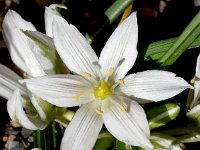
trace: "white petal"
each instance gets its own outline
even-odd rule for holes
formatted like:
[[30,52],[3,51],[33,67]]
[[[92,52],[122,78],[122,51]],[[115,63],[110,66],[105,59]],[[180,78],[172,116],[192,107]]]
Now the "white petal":
[[62,107],[70,107],[75,106],[86,103],[92,100],[89,94],[91,93],[90,84],[90,83],[83,78],[79,76],[73,75],[49,75],[42,77],[23,80],[23,82],[26,82],[27,87],[31,92],[45,100],[52,104]]
[[[105,125],[109,132],[113,135],[119,140],[124,142],[127,144],[137,146],[141,146],[141,147],[150,149],[153,147],[152,146],[149,140],[150,135],[150,131],[149,127],[145,113],[143,109],[140,105],[133,101],[129,101],[128,99],[124,99],[127,101],[128,100],[129,105],[127,105],[127,109],[128,111],[127,113],[120,109],[120,105],[113,100],[113,104],[105,110],[104,111],[103,116],[103,120]],[[126,106],[126,102],[121,100],[124,105]]]
[[195,78],[193,79],[195,79],[194,86],[194,91],[192,91],[193,93],[191,94],[191,91],[190,93],[191,95],[189,97],[188,95],[188,100],[191,101],[190,107],[192,108],[194,106],[198,105],[200,102],[200,53],[197,59],[196,68]]
[[[55,67],[54,69],[55,62],[57,59],[56,54],[56,50],[53,41],[53,39],[40,32],[34,31],[26,31],[27,36],[29,36],[31,40],[33,40],[37,46],[36,45],[32,45],[32,51],[34,55],[37,59],[41,66],[45,72],[45,73],[50,74],[55,74]],[[39,46],[40,48],[37,47]]]
[[103,124],[102,116],[97,114],[93,105],[93,103],[82,105],[76,113],[72,120],[66,129],[62,140],[61,146],[61,150],[92,150]]
[[98,59],[95,53],[89,44],[80,32],[73,25],[69,25],[63,18],[56,16],[54,16],[53,29],[53,37],[55,45],[60,56],[68,68],[73,72],[80,74],[84,72],[89,73],[94,76],[97,77],[99,76],[99,72]]
[[21,103],[22,98],[18,89],[13,93],[13,96],[8,100],[7,105],[7,110],[11,119],[14,121],[18,122],[19,124],[28,129],[34,130],[38,129],[38,127],[30,121],[23,109],[22,101]]
[[193,98],[194,105],[196,105],[200,103],[200,80],[196,81],[195,80],[194,87],[194,100]]
[[137,49],[136,49],[138,37],[138,29],[137,22],[136,13],[133,13],[120,25],[116,29],[107,42],[101,54],[99,59],[99,63],[102,68],[103,75],[106,76],[107,72],[107,69],[112,68],[116,68],[114,75],[116,79],[122,79],[132,67],[136,59],[137,55]]
[[48,7],[45,7],[44,20],[45,18],[45,30],[47,35],[51,37],[53,37],[52,30],[53,17],[54,15],[59,16],[60,16],[60,15],[56,9],[57,8],[62,8],[66,9],[67,8],[62,6],[64,5],[53,4]]
[[196,78],[197,76],[200,80],[200,53],[197,59],[196,68]]
[[188,117],[197,119],[197,116],[199,119],[200,105],[195,105],[197,106],[194,106],[191,110],[187,112],[187,115]]
[[26,30],[35,31],[35,29],[33,25],[29,22],[26,22],[23,18],[22,20],[21,16],[14,11],[13,10],[9,10],[4,19],[3,24],[3,33],[4,39],[8,48],[13,61],[17,66],[30,75],[35,77],[36,76],[41,76],[45,74],[43,70],[32,52],[32,48],[38,48],[21,30],[21,29]]
[[9,99],[12,95],[15,89],[19,88],[22,95],[26,95],[27,93],[26,94],[26,89],[17,81],[22,78],[18,76],[18,75],[8,68],[7,67],[0,64],[0,96],[4,97],[5,99]]
[[33,94],[31,97],[31,101],[33,105],[37,111],[41,119],[45,121],[46,119],[47,121],[47,117],[45,113],[38,103],[37,100]]
[[154,101],[159,101],[167,99],[172,97],[178,94],[184,90],[188,88],[192,88],[185,80],[179,77],[178,77],[173,73],[165,71],[153,70],[149,71],[147,71],[141,72],[127,76],[124,80],[125,84],[124,86],[120,86],[119,89],[121,91],[126,95],[131,96],[138,98],[143,99]]

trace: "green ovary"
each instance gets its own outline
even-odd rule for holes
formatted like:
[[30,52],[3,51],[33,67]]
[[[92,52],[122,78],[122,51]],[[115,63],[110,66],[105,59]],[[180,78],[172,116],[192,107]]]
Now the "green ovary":
[[103,100],[109,96],[110,94],[111,96],[112,91],[111,90],[111,86],[109,82],[106,82],[102,80],[101,79],[100,84],[98,87],[94,87],[94,96],[98,99]]

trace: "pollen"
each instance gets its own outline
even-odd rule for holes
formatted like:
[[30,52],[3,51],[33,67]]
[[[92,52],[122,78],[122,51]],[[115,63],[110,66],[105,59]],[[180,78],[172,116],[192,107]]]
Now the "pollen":
[[107,73],[109,77],[112,76],[113,72],[114,72],[114,68],[112,67],[110,68],[109,68]]
[[82,95],[82,92],[78,92],[74,97],[73,99],[74,101],[78,101]]
[[103,111],[99,109],[97,109],[95,110],[97,114],[102,115],[103,113]]
[[82,72],[81,75],[86,78],[91,78],[93,76],[91,74],[86,72]]
[[125,84],[124,80],[120,79],[118,81],[119,84],[124,85]]
[[101,79],[100,84],[98,87],[94,87],[94,96],[98,99],[103,100],[109,96],[110,94],[111,96],[112,91],[111,90],[111,86],[109,82],[106,82],[102,80]]
[[120,104],[120,108],[122,111],[123,112],[126,114],[127,112],[127,108],[124,106],[126,105]]

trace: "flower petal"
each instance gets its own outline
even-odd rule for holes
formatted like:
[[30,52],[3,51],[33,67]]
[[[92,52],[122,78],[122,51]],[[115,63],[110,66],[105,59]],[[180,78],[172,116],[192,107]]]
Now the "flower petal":
[[69,25],[63,18],[56,16],[54,16],[53,29],[53,37],[55,45],[60,56],[68,68],[73,72],[80,74],[84,72],[89,73],[94,76],[97,77],[99,76],[99,66],[97,65],[98,59],[95,53],[89,44],[80,32],[73,25]]
[[32,118],[34,121],[34,124],[27,116],[27,115],[23,109],[22,99],[23,99],[20,94],[20,91],[17,89],[16,89],[13,94],[11,98],[8,100],[7,105],[7,110],[11,119],[14,121],[15,121],[24,127],[28,129],[34,130],[39,129],[44,129],[47,125],[49,123],[45,122],[42,122],[39,118],[35,116],[36,117],[33,119],[33,117]]
[[47,119],[47,117],[44,111],[40,106],[38,103],[37,98],[37,96],[36,98],[33,94],[31,97],[31,101],[33,105],[37,111],[39,116],[40,116],[41,120],[46,121]]
[[194,92],[192,89],[189,93],[188,98],[187,100],[189,104],[189,109],[190,109],[195,106],[199,104],[200,102],[200,53],[197,59],[196,67],[196,71],[194,79]]
[[92,100],[90,97],[91,90],[90,87],[90,83],[83,78],[79,76],[73,75],[46,75],[46,76],[38,78],[27,79],[22,81],[22,82],[26,82],[27,87],[31,92],[45,100],[52,104],[62,107],[67,107],[78,106],[78,105],[86,103]]
[[120,86],[119,89],[121,91],[126,95],[131,96],[138,98],[154,101],[159,101],[167,99],[172,97],[178,94],[184,90],[188,88],[192,88],[185,80],[179,77],[178,77],[173,73],[165,71],[153,70],[149,71],[140,72],[136,74],[132,74],[128,76],[124,79],[125,84],[124,86]]
[[92,103],[82,105],[76,113],[72,120],[66,129],[62,140],[61,146],[61,150],[92,150],[103,124],[102,116],[97,114],[93,105],[95,105]]
[[128,105],[127,112],[125,112],[121,109],[120,108],[119,104],[117,103],[113,100],[113,104],[111,104],[109,108],[105,109],[103,115],[103,120],[105,125],[109,132],[113,135],[119,140],[124,142],[127,144],[136,146],[140,146],[144,148],[152,149],[152,146],[149,140],[148,140],[150,136],[150,131],[146,116],[144,111],[142,107],[137,103],[128,99],[121,99],[122,102],[125,106],[125,101],[129,100],[128,101],[130,105]]
[[200,53],[197,59],[196,68],[196,78],[197,76],[200,80]]
[[52,30],[53,17],[54,15],[59,16],[60,16],[60,15],[56,9],[57,8],[62,8],[66,9],[67,8],[62,5],[57,4],[53,4],[48,7],[45,7],[44,20],[45,18],[45,30],[47,35],[51,37],[53,37]]
[[45,74],[42,68],[37,60],[34,55],[32,51],[33,47],[34,49],[39,48],[29,39],[27,38],[21,30],[21,29],[25,30],[29,30],[34,31],[36,30],[34,26],[29,22],[28,22],[21,18],[21,16],[14,11],[13,10],[9,10],[5,16],[3,23],[3,33],[4,39],[9,50],[11,55],[12,59],[17,66],[30,75],[35,77],[36,76],[41,76]]
[[22,78],[18,76],[18,75],[8,68],[7,67],[0,64],[0,96],[4,97],[5,99],[9,99],[12,95],[15,89],[16,90],[17,88],[20,89],[21,94],[23,95],[27,95],[26,90],[18,81],[18,80]]
[[200,102],[200,80],[196,81],[195,80],[194,87],[194,96],[193,101],[194,105],[192,106],[199,104]]
[[30,39],[34,41],[37,46],[41,48],[39,49],[33,49],[33,52],[37,59],[40,63],[42,67],[45,71],[45,73],[50,74],[54,74],[59,72],[60,73],[67,73],[67,69],[60,58],[57,52],[53,42],[53,39],[46,35],[40,32],[34,31],[24,31],[24,32]]
[[99,63],[102,68],[103,75],[106,76],[108,68],[116,68],[114,75],[116,79],[122,79],[132,67],[136,59],[137,55],[137,49],[136,49],[138,37],[138,29],[137,22],[136,13],[133,13],[120,25],[116,29],[107,42],[104,48],[101,53],[99,60]]

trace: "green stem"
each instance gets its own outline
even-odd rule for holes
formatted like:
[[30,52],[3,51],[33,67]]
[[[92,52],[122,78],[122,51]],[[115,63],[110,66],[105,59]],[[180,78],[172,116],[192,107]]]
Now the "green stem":
[[57,141],[56,138],[57,140],[56,135],[57,132],[56,127],[56,122],[53,122],[52,125],[52,134],[53,146],[55,150],[57,147]]
[[44,145],[43,136],[43,131],[41,130],[35,130],[34,133],[34,148],[39,148],[43,149]]

